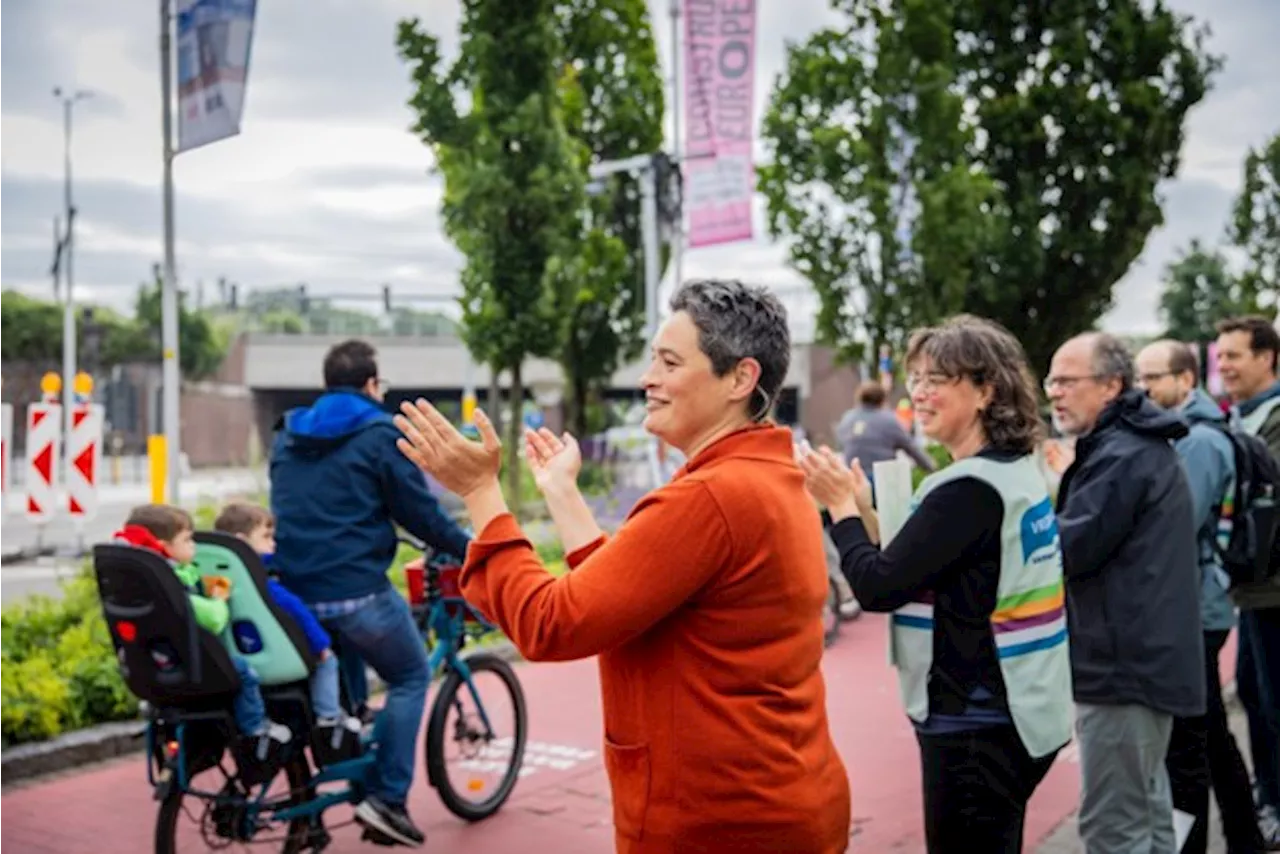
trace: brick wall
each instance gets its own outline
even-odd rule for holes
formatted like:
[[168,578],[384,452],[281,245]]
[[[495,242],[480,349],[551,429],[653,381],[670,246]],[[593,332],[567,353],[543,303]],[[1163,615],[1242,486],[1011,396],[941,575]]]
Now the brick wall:
[[12,452],[16,457],[25,447],[26,421],[26,405],[40,398],[40,378],[48,371],[60,371],[61,365],[57,362],[49,362],[4,362],[0,369],[3,379],[2,396],[3,402],[13,405],[13,441]]
[[242,386],[217,383],[196,383],[184,387],[180,403],[182,449],[193,468],[216,466],[246,466],[261,459],[260,448],[254,416],[253,399],[248,389]]
[[833,426],[844,412],[854,404],[860,375],[856,368],[835,363],[833,350],[815,345],[810,350],[810,394],[802,403],[801,422],[811,443],[815,446],[822,444],[835,445]]
[[[254,418],[253,399],[248,389],[233,381],[184,384],[180,404],[180,415],[183,449],[193,467],[246,465],[261,457],[261,446]],[[160,365],[151,363],[133,363],[119,366],[98,379],[94,398],[103,403],[105,385],[114,377],[117,387],[127,391],[117,403],[114,427],[121,441],[120,452],[126,454],[145,454],[147,433],[160,427],[159,399],[155,392],[160,384]],[[7,362],[0,367],[3,377],[3,401],[14,405],[13,454],[20,457],[25,451],[27,405],[39,398],[39,378],[48,370],[60,370],[58,364]],[[228,361],[216,376],[231,378],[243,373],[244,349],[237,341],[228,355]]]

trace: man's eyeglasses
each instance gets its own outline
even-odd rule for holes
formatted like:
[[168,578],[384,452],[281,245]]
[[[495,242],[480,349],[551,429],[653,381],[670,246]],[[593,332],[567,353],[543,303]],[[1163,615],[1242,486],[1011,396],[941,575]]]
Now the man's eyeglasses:
[[1045,378],[1043,385],[1045,393],[1051,393],[1058,389],[1066,391],[1074,387],[1080,382],[1099,379],[1098,375],[1083,375],[1079,376],[1050,376]]
[[1164,371],[1162,372],[1139,374],[1136,379],[1139,385],[1144,386],[1150,385],[1163,378],[1175,375],[1172,371]]

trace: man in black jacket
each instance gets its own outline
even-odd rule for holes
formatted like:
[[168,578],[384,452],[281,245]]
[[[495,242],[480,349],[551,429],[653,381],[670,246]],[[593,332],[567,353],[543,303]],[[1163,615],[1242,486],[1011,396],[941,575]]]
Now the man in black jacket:
[[1058,430],[1077,437],[1074,461],[1064,473],[1057,501],[1066,579],[1068,621],[1082,778],[1079,828],[1088,854],[1176,851],[1171,794],[1165,764],[1173,718],[1205,714],[1204,654],[1201,641],[1200,579],[1191,493],[1172,441],[1187,435],[1188,427],[1177,415],[1163,411],[1134,388],[1134,364],[1124,344],[1110,335],[1091,333],[1069,340],[1056,352],[1045,384]]

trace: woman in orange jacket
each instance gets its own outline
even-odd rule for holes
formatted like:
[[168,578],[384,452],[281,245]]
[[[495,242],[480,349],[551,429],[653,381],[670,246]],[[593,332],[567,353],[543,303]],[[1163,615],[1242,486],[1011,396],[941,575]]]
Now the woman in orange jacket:
[[685,284],[671,301],[672,315],[656,336],[651,364],[643,377],[649,431],[685,454],[688,462],[669,483],[643,498],[614,537],[605,538],[575,484],[581,460],[575,440],[543,432],[527,434],[527,455],[568,553],[571,572],[557,579],[548,573],[504,502],[498,480],[501,447],[489,421],[477,412],[482,442],[467,441],[425,400],[402,406],[400,450],[464,500],[478,534],[469,550],[461,581],[464,597],[499,624],[527,659],[568,660],[598,655],[604,714],[605,761],[612,788],[617,851],[627,854],[684,854],[690,852],[837,854],[848,847],[851,798],[846,773],[829,734],[821,660],[823,648],[821,613],[828,586],[819,522],[794,459],[791,432],[767,420],[788,368],[790,346],[784,308],[770,293],[735,282],[710,281]]

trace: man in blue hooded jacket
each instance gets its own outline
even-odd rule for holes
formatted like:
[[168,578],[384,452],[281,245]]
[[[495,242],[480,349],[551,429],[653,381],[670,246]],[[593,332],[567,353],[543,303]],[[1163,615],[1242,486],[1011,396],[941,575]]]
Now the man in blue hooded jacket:
[[420,846],[426,839],[406,814],[405,801],[414,776],[417,741],[430,677],[425,649],[409,608],[386,576],[397,550],[395,523],[442,552],[463,559],[469,542],[467,534],[443,512],[419,470],[395,446],[400,433],[382,405],[385,392],[372,345],[352,339],[332,347],[323,364],[325,392],[312,407],[287,411],[277,431],[270,459],[271,503],[277,522],[277,548],[273,562],[285,586],[304,601],[345,649],[367,661],[388,685],[375,764],[366,799],[355,810],[358,822],[404,845]]
[[1235,467],[1233,447],[1225,432],[1226,414],[1198,385],[1198,362],[1190,347],[1180,342],[1166,339],[1149,344],[1136,356],[1137,383],[1158,406],[1181,416],[1189,424],[1189,433],[1175,443],[1191,492],[1201,575],[1201,613],[1205,653],[1206,713],[1202,716],[1175,718],[1166,761],[1175,808],[1194,816],[1195,822],[1181,850],[1182,854],[1203,854],[1208,848],[1209,790],[1216,796],[1229,852],[1263,851],[1263,839],[1254,815],[1249,774],[1230,728],[1222,697],[1219,655],[1235,622],[1235,610],[1228,594],[1230,583],[1218,553],[1219,525],[1223,500],[1234,487]]

